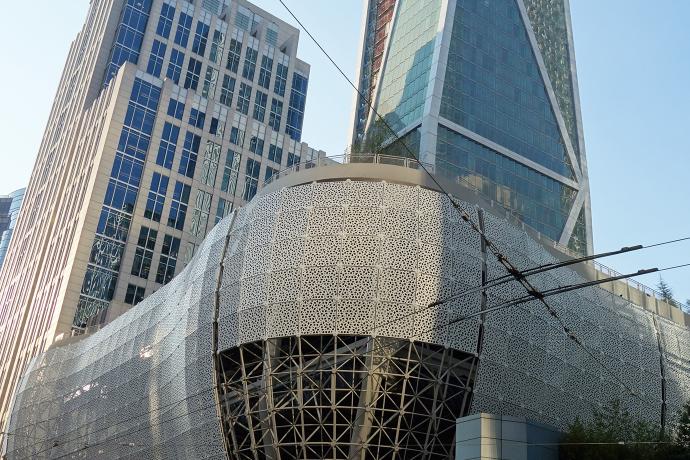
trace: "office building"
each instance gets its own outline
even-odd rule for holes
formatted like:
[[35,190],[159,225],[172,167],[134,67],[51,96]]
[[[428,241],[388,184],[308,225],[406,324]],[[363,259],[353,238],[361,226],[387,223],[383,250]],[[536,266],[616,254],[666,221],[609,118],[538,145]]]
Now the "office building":
[[[370,162],[326,166],[290,174],[268,185],[249,203],[221,221],[200,246],[192,262],[168,284],[98,332],[61,341],[32,361],[17,393],[6,437],[8,458],[123,458],[342,459],[351,458],[448,459],[472,442],[467,432],[456,440],[457,419],[467,428],[467,416],[486,412],[525,425],[559,431],[577,418],[589,420],[592,410],[617,398],[634,417],[669,428],[690,396],[690,316],[658,299],[651,299],[622,282],[590,287],[547,298],[555,317],[537,299],[480,315],[480,311],[527,294],[515,281],[488,288],[483,296],[477,289],[439,305],[432,302],[468,291],[507,272],[438,187],[418,168]],[[539,241],[540,236],[488,202],[477,202],[476,194],[449,181],[443,187],[509,260],[522,267],[558,262],[564,255]],[[545,272],[529,277],[538,290],[584,282],[600,276],[590,264]]]
[[[363,96],[356,99],[353,117],[353,146],[360,146],[369,137],[384,145],[393,139],[392,129],[410,149],[398,149],[397,154],[418,157],[436,174],[478,191],[485,197],[503,205],[534,229],[575,253],[586,254],[592,251],[591,215],[586,157],[583,137],[568,0],[450,0],[370,0],[366,3],[358,84]],[[385,123],[378,121],[375,112],[383,116]],[[372,102],[374,110],[370,110],[367,99]]]
[[267,178],[294,163],[308,163],[325,154],[301,142],[310,66],[296,57],[300,31],[245,1],[195,0],[92,0],[84,26],[71,46],[20,214],[0,278],[0,420],[5,418],[16,383],[30,359],[45,350],[58,337],[82,333],[87,326],[108,322],[169,282],[189,261],[207,232],[235,207],[251,199]]
[[24,195],[25,189],[20,189],[11,193],[5,197],[0,197],[0,268],[1,268],[8,248],[19,213]]

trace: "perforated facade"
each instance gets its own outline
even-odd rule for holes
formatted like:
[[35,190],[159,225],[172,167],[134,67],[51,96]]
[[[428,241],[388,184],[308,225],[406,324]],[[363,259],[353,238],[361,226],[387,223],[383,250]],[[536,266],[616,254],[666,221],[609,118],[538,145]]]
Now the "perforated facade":
[[511,210],[536,231],[580,254],[591,253],[592,247],[589,187],[568,2],[564,0],[447,0],[399,0],[392,2],[369,0],[364,13],[361,56],[358,82],[361,93],[356,100],[353,116],[353,146],[381,144],[385,147],[394,140],[393,131],[402,138],[410,150],[396,149],[400,155],[417,156],[436,174],[471,189]]
[[[579,348],[541,304],[535,301],[449,324],[453,320],[512,299],[522,288],[510,283],[430,308],[429,303],[506,274],[446,197],[408,170],[401,184],[393,181],[401,167],[365,165],[379,180],[349,180],[347,169],[340,180],[318,181],[319,170],[291,175],[271,185],[253,201],[220,222],[201,247],[191,264],[165,287],[97,333],[72,343],[54,348],[34,359],[18,390],[7,437],[8,458],[55,456],[75,452],[107,458],[143,457],[246,458],[453,458],[455,418],[478,412],[519,416],[562,429],[577,416],[588,419],[592,409],[618,398],[634,416],[663,425],[670,425],[682,403],[690,399],[690,331],[595,286],[551,298],[550,305],[586,349]],[[457,202],[516,266],[522,269],[557,260],[522,228],[458,198]],[[576,272],[564,269],[534,276],[532,281],[539,290],[585,280]],[[359,167],[347,164],[324,169]]]
[[272,174],[293,164],[308,164],[326,154],[301,142],[310,66],[296,57],[300,31],[248,2],[216,0],[92,0],[84,27],[72,44],[24,202],[0,277],[0,432],[6,417],[10,398],[29,359],[45,350],[58,337],[82,333],[86,328],[113,319],[170,281],[190,260],[208,231],[235,208],[251,199]]

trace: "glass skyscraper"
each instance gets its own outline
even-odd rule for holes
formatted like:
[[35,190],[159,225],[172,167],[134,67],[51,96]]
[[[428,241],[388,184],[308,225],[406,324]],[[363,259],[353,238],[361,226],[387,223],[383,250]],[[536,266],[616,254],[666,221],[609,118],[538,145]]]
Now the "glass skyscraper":
[[[359,77],[360,89],[376,110],[424,163],[438,175],[480,192],[486,198],[507,208],[536,231],[576,253],[583,254],[592,252],[591,215],[587,169],[581,122],[568,0],[369,0],[365,16]],[[383,129],[364,98],[360,97],[354,110],[353,144],[361,143],[376,128]],[[409,156],[405,148],[393,144],[386,152]]]
[[24,195],[26,189],[22,188],[15,191],[4,197],[0,197],[0,268],[2,267],[7,250],[12,237],[13,231],[17,221]]

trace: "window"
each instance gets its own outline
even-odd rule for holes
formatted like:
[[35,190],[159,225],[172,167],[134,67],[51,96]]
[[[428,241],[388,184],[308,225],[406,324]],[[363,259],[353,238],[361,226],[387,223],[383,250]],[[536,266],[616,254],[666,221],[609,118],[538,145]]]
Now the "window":
[[263,54],[262,58],[260,72],[258,81],[259,85],[260,85],[266,89],[269,89],[271,77],[271,71],[273,64],[273,59]]
[[188,202],[191,189],[189,185],[179,182],[176,182],[170,209],[167,225],[178,230],[183,230],[187,209]]
[[159,165],[169,169],[171,169],[174,158],[176,146],[179,135],[179,127],[167,122],[165,122],[162,135],[156,162]]
[[214,188],[215,185],[216,177],[220,156],[221,146],[211,141],[207,141],[204,156],[200,181],[204,184]]
[[293,154],[295,153],[288,153],[287,162],[287,166],[290,167],[292,166],[300,163],[300,156]]
[[264,181],[267,182],[271,179],[274,174],[278,173],[278,170],[267,166],[266,169],[265,174]]
[[225,34],[218,30],[214,30],[214,32],[209,57],[210,61],[216,64],[221,64],[222,60],[222,56],[223,48],[225,40]]
[[146,227],[142,226],[140,231],[131,272],[132,275],[145,279],[148,279],[157,237],[157,231]]
[[237,106],[237,110],[245,115],[248,114],[249,105],[251,94],[251,87],[244,83],[240,83],[240,89],[238,95]]
[[175,11],[175,7],[166,3],[163,3],[156,32],[161,37],[168,39],[174,17]]
[[144,213],[144,217],[156,222],[160,222],[161,217],[169,180],[167,176],[155,172],[153,175]]
[[215,224],[216,224],[225,217],[232,212],[233,206],[232,201],[226,200],[222,198],[219,198],[216,214],[215,220]]
[[175,84],[179,84],[179,80],[181,75],[182,67],[185,58],[184,53],[174,48],[173,47],[171,54],[166,76],[175,82]]
[[226,105],[227,107],[231,107],[236,80],[228,75],[224,75],[220,96],[220,103]]
[[267,94],[257,90],[256,92],[254,110],[253,115],[254,119],[264,123],[266,105],[267,103]]
[[167,46],[159,41],[154,39],[151,52],[148,63],[147,69],[147,73],[159,77],[161,72],[164,58]]
[[208,25],[200,21],[198,21],[193,42],[192,49],[193,52],[201,56],[203,56],[205,52],[209,31],[209,25]]
[[264,144],[264,139],[262,139],[257,136],[252,136],[250,140],[250,144],[249,149],[251,152],[256,154],[260,156],[263,154]]
[[243,199],[247,201],[251,200],[255,195],[257,191],[259,174],[261,165],[258,161],[248,158],[246,166],[245,185]]
[[203,87],[202,90],[202,97],[209,99],[213,99],[214,97],[219,74],[218,70],[217,70],[210,66],[207,66]]
[[189,121],[190,124],[195,127],[203,130],[205,122],[205,113],[196,108],[192,108],[190,112],[190,116]]
[[133,211],[136,203],[136,199],[138,188],[128,184],[124,184],[112,178],[109,181],[104,200],[104,205],[120,211],[124,211],[130,215]]
[[283,151],[282,148],[278,147],[275,145],[271,144],[269,148],[268,159],[278,164],[279,166],[282,162],[282,155]]
[[297,141],[301,141],[301,134],[302,130],[308,82],[307,78],[297,73],[293,73],[293,82],[288,110],[287,121],[285,132],[290,135],[291,138]]
[[274,93],[282,97],[285,93],[286,85],[287,80],[288,66],[281,63],[277,64],[275,83],[274,86]]
[[107,67],[104,76],[103,86],[107,85],[124,62],[128,61],[136,64],[138,61],[151,6],[151,1],[143,1],[126,0],[123,11],[121,16],[121,20],[115,33],[115,42],[112,46]]
[[176,32],[174,39],[174,43],[182,47],[183,48],[187,48],[192,22],[192,17],[182,12],[181,11],[179,18],[178,24]]
[[282,115],[283,105],[282,101],[272,98],[271,104],[271,108],[269,116],[269,121],[268,123],[271,128],[276,131],[279,131],[281,120]]
[[185,103],[173,98],[171,98],[169,102],[167,113],[170,116],[182,120],[183,115],[185,108]]
[[246,50],[245,58],[242,75],[245,78],[252,82],[255,74],[256,63],[258,55],[258,51],[254,49],[248,47]]
[[229,46],[229,48],[226,65],[226,69],[236,74],[238,70],[238,67],[240,59],[240,55],[242,46],[242,42],[235,39],[231,39]]
[[212,198],[211,194],[202,190],[198,190],[192,217],[190,228],[190,233],[197,238],[204,238],[210,215],[210,210]]
[[196,90],[198,86],[199,79],[201,71],[201,62],[194,59],[190,58],[188,65],[188,68],[185,81],[183,86],[186,89],[192,88],[190,89]]
[[111,172],[111,177],[120,181],[123,183],[139,187],[141,176],[143,169],[143,162],[130,156],[117,152],[115,158]]
[[226,158],[221,186],[222,191],[234,196],[236,189],[241,159],[241,155],[239,153],[228,150]]
[[139,302],[143,300],[144,296],[145,288],[131,284],[128,285],[124,301],[126,303],[134,306],[138,304]]
[[193,178],[196,165],[201,137],[189,131],[186,134],[179,167],[178,172],[190,178]]
[[156,277],[156,282],[162,284],[168,283],[174,276],[179,249],[180,243],[180,239],[166,234],[164,239]]

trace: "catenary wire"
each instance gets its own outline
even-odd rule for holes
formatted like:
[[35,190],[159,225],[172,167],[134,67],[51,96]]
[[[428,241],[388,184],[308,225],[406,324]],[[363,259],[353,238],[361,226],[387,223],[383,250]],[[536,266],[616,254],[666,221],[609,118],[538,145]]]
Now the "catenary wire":
[[[203,410],[210,409],[216,407],[215,401],[213,404],[187,412],[166,420],[162,420],[157,423],[133,431],[122,433],[114,438],[105,440],[91,445],[86,445],[80,448],[58,457],[58,459],[100,445],[110,443],[125,436],[132,435],[145,430],[152,426],[157,426]],[[365,350],[365,354],[373,354],[384,349],[397,346],[401,342],[408,342],[417,337],[449,326],[456,323],[470,319],[472,317],[460,317],[415,334],[410,337],[395,339],[391,342],[384,344],[377,348]],[[51,445],[47,448],[32,455],[39,455],[48,451],[62,444],[70,443],[103,430],[108,429],[131,420],[127,420],[117,424],[91,432],[85,434],[65,441],[57,445]],[[133,419],[145,416],[163,408],[182,402],[199,394],[195,394],[169,404],[165,406],[148,411],[132,418]],[[368,372],[363,372],[364,375],[355,381],[351,386],[355,388],[365,381],[363,380],[369,377]],[[526,296],[511,306],[534,301],[537,299]],[[276,385],[271,383],[256,389],[255,392],[264,392]],[[368,337],[360,347],[366,347],[371,340],[376,339],[376,337]],[[680,266],[664,268],[667,270],[689,266],[690,264],[685,264]],[[201,392],[217,390],[217,388],[210,387]],[[320,372],[320,369],[314,369],[306,373],[316,372]],[[320,361],[323,357],[318,357],[311,361]],[[52,437],[45,440],[46,443],[56,437]],[[483,313],[489,313],[493,310],[484,310]]]
[[[356,86],[326,51],[318,41],[286,4],[284,0],[278,0],[311,39],[347,81],[363,99],[371,110],[393,135],[396,140],[400,142],[411,157],[416,159],[422,169],[436,185],[442,193],[448,197],[452,206],[460,215],[463,220],[468,223],[472,230],[479,234],[485,245],[499,262],[523,287],[529,293],[536,293],[535,298],[541,302],[548,312],[561,326],[566,335],[585,351],[593,360],[622,385],[627,388],[627,386],[618,375],[601,362],[591,351],[587,349],[577,336],[573,334],[554,309],[539,295],[539,291],[530,281],[519,275],[519,271],[486,235],[465,210],[461,209],[458,204],[439,182],[436,178],[420,160],[417,154],[413,152],[405,142],[400,139],[397,133],[373,106],[372,102]],[[632,395],[637,396],[633,391]]]

